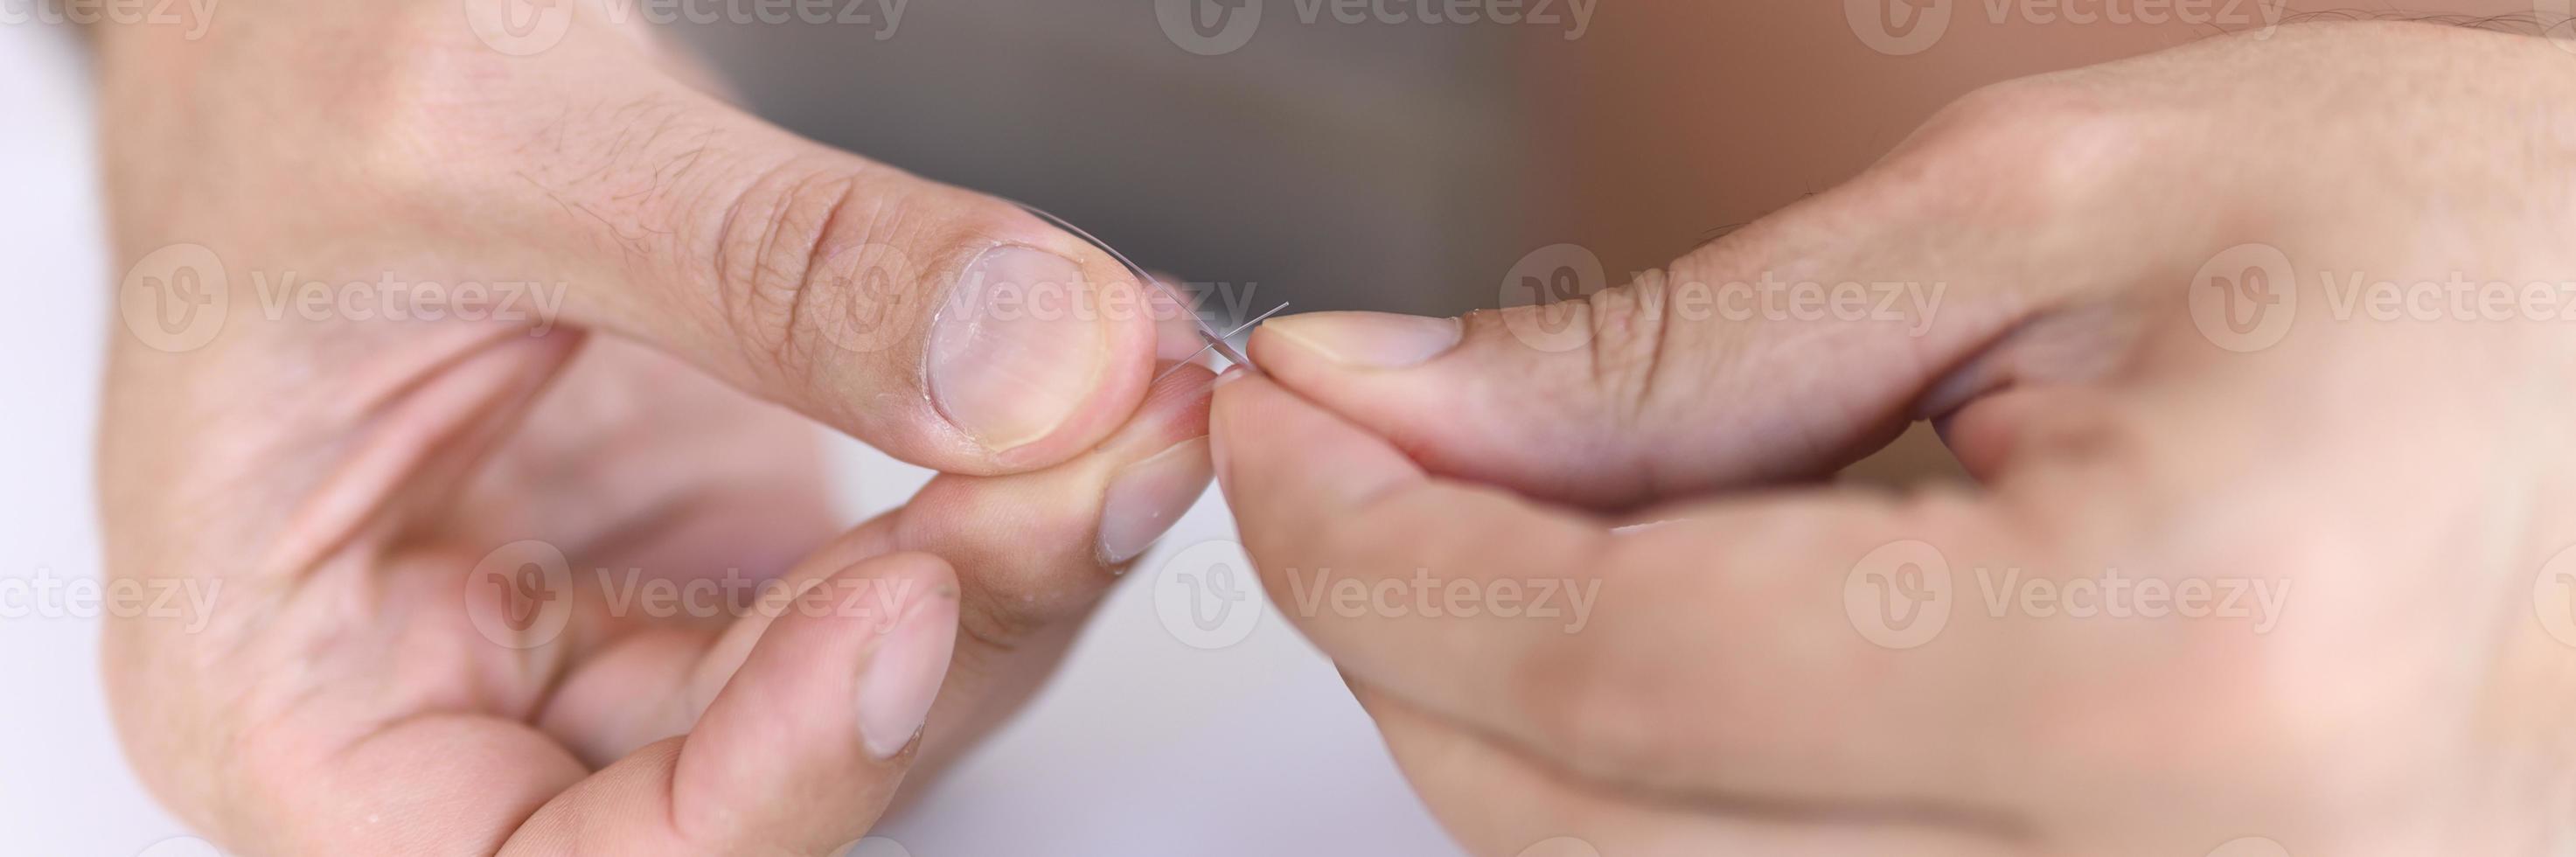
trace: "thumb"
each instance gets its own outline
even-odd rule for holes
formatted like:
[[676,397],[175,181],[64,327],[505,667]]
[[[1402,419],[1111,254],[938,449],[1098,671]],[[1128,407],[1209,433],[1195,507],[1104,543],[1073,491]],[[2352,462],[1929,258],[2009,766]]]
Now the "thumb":
[[573,786],[531,816],[501,852],[551,853],[570,843],[596,844],[602,853],[671,854],[828,854],[865,835],[884,811],[913,762],[917,736],[948,670],[957,630],[958,587],[948,565],[926,554],[894,554],[807,583],[794,595],[766,605],[781,611],[687,735],[648,745]]
[[[1537,497],[1608,509],[1731,485],[1825,474],[1884,446],[1914,417],[1936,417],[2021,378],[2080,377],[2118,359],[2119,331],[2034,323],[2082,317],[2136,298],[2163,311],[2212,249],[2236,243],[2245,225],[2273,217],[2262,208],[2218,208],[2230,185],[2208,186],[2129,140],[2127,126],[2106,119],[2095,94],[2076,83],[2035,79],[1983,89],[1946,107],[1884,158],[1852,180],[1787,207],[1617,288],[1597,289],[1582,299],[1439,320],[1335,312],[1273,321],[1252,338],[1249,355],[1286,387],[1384,436],[1435,473],[1502,485]],[[2053,353],[2081,366],[2021,366],[1997,344],[2040,327],[2083,332]]]
[[440,144],[463,152],[429,192],[473,221],[450,225],[480,250],[508,247],[534,267],[562,272],[561,319],[648,342],[757,395],[801,411],[909,462],[948,472],[984,475],[1032,470],[1060,462],[1106,438],[1141,403],[1156,362],[1158,318],[1180,304],[1158,299],[1116,259],[1009,201],[924,179],[794,135],[676,79],[625,38],[578,28],[559,45],[533,58],[484,57],[503,91],[460,124],[498,128]]
[[1623,508],[1726,486],[1827,474],[1883,446],[1919,415],[1924,390],[2015,323],[2041,297],[2017,292],[2011,284],[2027,282],[2006,253],[1975,259],[1976,241],[1930,218],[1861,216],[1849,192],[1816,197],[1623,284],[1568,301],[1439,319],[1359,312],[1316,313],[1273,320],[1251,337],[1249,356],[1282,385],[1384,436],[1435,473],[1506,486],[1527,495],[1597,508]]
[[[1959,299],[1950,283],[1782,281],[1766,269],[1781,257],[1748,257],[1763,234],[1738,238],[1580,299],[1437,319],[1345,310],[1276,319],[1252,336],[1248,353],[1275,381],[1385,437],[1436,474],[1503,485],[1523,494],[1610,511],[1730,486],[1828,473],[1891,441],[1917,413],[1913,401],[1951,359],[1995,332],[1990,320],[1945,316],[1944,299]],[[1825,303],[1790,314],[1809,295]],[[1798,265],[1837,265],[1845,260],[1798,260]],[[1831,305],[1838,290],[1848,298],[1843,312]]]

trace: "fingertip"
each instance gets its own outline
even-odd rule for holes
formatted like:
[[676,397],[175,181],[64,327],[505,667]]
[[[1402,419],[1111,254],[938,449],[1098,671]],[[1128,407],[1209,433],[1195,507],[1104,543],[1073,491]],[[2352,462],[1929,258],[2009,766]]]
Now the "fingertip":
[[960,592],[954,568],[940,556],[900,551],[865,559],[801,583],[785,598],[759,605],[773,614],[740,666],[732,672],[690,731],[670,776],[674,825],[701,841],[729,843],[724,852],[773,850],[783,842],[802,852],[845,841],[852,828],[863,830],[881,813],[909,766],[910,749],[943,682],[954,640]]
[[[1570,334],[1580,338],[1590,329],[1582,319],[1556,319],[1533,325],[1526,312],[1477,312],[1463,318],[1433,318],[1374,313],[1319,313],[1282,319],[1259,330],[1249,344],[1254,362],[1291,391],[1391,441],[1426,469],[1442,476],[1503,487],[1530,496],[1591,507],[1616,508],[1636,505],[1667,484],[1696,484],[1699,457],[1713,456],[1687,444],[1714,434],[1709,427],[1731,416],[1704,396],[1685,393],[1645,400],[1656,378],[1643,358],[1560,347],[1532,336]],[[1670,387],[1690,390],[1696,378],[1669,383]]]
[[1389,442],[1292,393],[1270,378],[1247,374],[1219,385],[1211,420],[1211,436],[1215,439],[1218,476],[1237,512],[1249,516],[1284,506],[1313,510],[1340,509],[1355,505],[1393,486],[1425,478],[1422,469]]
[[1193,364],[1176,364],[1161,370],[1164,374],[1152,384],[1137,412],[1140,418],[1162,421],[1168,429],[1186,433],[1170,438],[1178,440],[1207,434],[1213,392],[1218,380],[1218,374],[1204,366]]
[[1396,378],[1400,373],[1354,371],[1289,332],[1303,316],[1291,316],[1264,323],[1250,334],[1245,343],[1244,354],[1259,372],[1286,388],[1319,401],[1340,406],[1342,399],[1367,398],[1366,391]]
[[1139,437],[1122,438],[1121,466],[1109,476],[1103,492],[1095,543],[1095,557],[1104,567],[1119,568],[1142,554],[1204,495],[1213,475],[1209,435],[1209,412],[1215,375],[1203,366],[1179,365],[1155,385],[1140,413],[1139,423],[1128,430]]
[[960,590],[950,565],[926,554],[908,554],[900,580],[924,586],[919,592],[898,596],[899,604],[868,655],[859,680],[855,700],[859,734],[870,756],[880,761],[892,761],[917,744],[952,662],[958,625]]
[[1175,318],[1174,301],[1159,283],[1138,280],[1112,258],[1032,219],[1019,225],[1044,231],[1027,235],[1027,244],[997,247],[1003,259],[980,261],[961,277],[958,287],[968,300],[951,299],[941,312],[929,351],[925,380],[935,412],[984,459],[984,467],[939,469],[976,475],[1018,474],[1053,467],[1109,440],[1134,419],[1166,376],[1169,322]]
[[1286,319],[1280,319],[1257,326],[1246,338],[1244,352],[1263,371],[1273,373],[1300,368],[1304,362],[1313,361],[1321,358],[1278,332],[1271,326]]
[[[1326,312],[1287,317],[1263,325],[1248,342],[1248,357],[1283,392],[1346,422],[1348,426],[1401,447],[1411,459],[1446,474],[1480,475],[1475,467],[1452,468],[1462,451],[1471,462],[1489,457],[1527,457],[1512,441],[1526,426],[1500,405],[1540,394],[1521,386],[1532,378],[1520,366],[1488,358],[1465,320],[1362,312]],[[1494,382],[1506,378],[1513,383],[1497,386]]]
[[1256,330],[1252,345],[1260,351],[1251,356],[1267,370],[1272,362],[1303,369],[1333,368],[1348,371],[1396,371],[1423,365],[1456,348],[1463,341],[1464,329],[1461,319],[1388,313],[1347,311],[1310,313],[1274,319]]
[[1210,403],[1209,430],[1212,458],[1220,488],[1232,499],[1232,488],[1237,482],[1233,475],[1231,450],[1238,446],[1253,443],[1256,439],[1237,428],[1249,424],[1238,415],[1255,403],[1246,387],[1253,374],[1241,367],[1233,367],[1218,375],[1212,392]]

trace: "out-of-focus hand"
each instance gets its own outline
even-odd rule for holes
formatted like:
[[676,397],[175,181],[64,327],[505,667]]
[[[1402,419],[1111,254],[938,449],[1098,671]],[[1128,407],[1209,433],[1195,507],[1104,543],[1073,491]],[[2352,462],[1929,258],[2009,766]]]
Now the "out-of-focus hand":
[[[868,831],[911,767],[940,765],[1014,708],[1049,670],[1107,582],[1193,500],[1207,481],[1204,369],[1156,375],[1161,334],[1188,321],[1087,245],[996,199],[936,184],[792,137],[706,94],[646,36],[586,4],[244,0],[193,41],[175,27],[104,28],[98,34],[106,176],[125,287],[104,412],[100,471],[109,565],[119,584],[209,596],[203,615],[144,610],[109,625],[105,676],[131,760],[173,810],[238,853],[818,853]],[[943,473],[909,505],[844,534],[829,509],[816,421]],[[515,8],[571,11],[568,28],[540,51],[472,25]]]
[[[2366,855],[2555,853],[2566,848],[2576,693],[2576,559],[2576,464],[2568,452],[2576,362],[2576,55],[2538,39],[2426,25],[2300,26],[1994,87],[1962,100],[1861,177],[1585,301],[1444,320],[1334,313],[1273,322],[1251,344],[1268,376],[1222,382],[1213,412],[1220,476],[1273,600],[1336,662],[1433,809],[1474,852],[1503,855],[1910,854]],[[1905,494],[1809,484],[1928,417],[1981,485]]]

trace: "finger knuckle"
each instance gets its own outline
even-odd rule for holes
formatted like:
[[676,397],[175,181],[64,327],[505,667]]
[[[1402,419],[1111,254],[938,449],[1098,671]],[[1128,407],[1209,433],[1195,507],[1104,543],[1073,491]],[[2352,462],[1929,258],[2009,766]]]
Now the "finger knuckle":
[[1883,161],[1875,176],[1887,191],[1933,205],[1970,207],[1990,216],[2019,214],[2032,222],[2043,222],[2117,201],[2109,196],[2149,148],[2150,112],[2112,99],[2082,84],[2054,76],[2007,81],[1977,89],[1942,108]]
[[914,197],[871,174],[839,165],[816,167],[799,165],[766,171],[724,204],[710,261],[718,314],[750,371],[781,381],[821,382],[843,356],[876,352],[916,337],[929,314],[916,304],[930,299],[922,284],[952,258],[943,248],[961,245],[960,237],[945,233]]
[[1673,332],[1668,304],[1670,278],[1666,272],[1646,272],[1634,283],[1588,295],[1583,312],[1591,334],[1588,340],[1591,390],[1604,398],[1602,413],[1616,423],[1614,427],[1627,428],[1642,424],[1658,387],[1679,355],[1671,346]]
[[774,171],[761,176],[725,207],[712,258],[714,295],[729,333],[751,368],[793,374],[803,361],[797,347],[800,319],[819,258],[828,258],[828,232],[853,204],[854,179],[832,172]]
[[[496,79],[506,74],[505,58],[474,44],[471,34],[439,17],[434,23],[418,8],[351,22],[350,41],[371,45],[382,61],[352,64],[327,75],[272,74],[281,89],[269,97],[309,106],[308,115],[332,117],[330,122],[293,124],[297,116],[279,121],[304,143],[294,151],[309,153],[302,165],[329,182],[371,192],[336,194],[306,201],[315,205],[351,206],[381,200],[403,201],[422,208],[440,205],[494,189],[484,165],[510,157],[519,143],[537,131],[538,120],[495,107],[488,100],[451,98],[458,81]],[[173,155],[198,160],[197,169],[220,173],[277,153],[241,151],[223,135],[211,135],[205,147],[191,147]],[[282,60],[263,57],[243,62],[274,63]]]

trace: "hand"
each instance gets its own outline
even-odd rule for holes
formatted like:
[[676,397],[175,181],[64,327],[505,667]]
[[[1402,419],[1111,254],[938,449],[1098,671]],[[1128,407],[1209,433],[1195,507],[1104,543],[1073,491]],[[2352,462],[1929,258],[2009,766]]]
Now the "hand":
[[[236,853],[825,853],[867,832],[911,769],[936,769],[1010,712],[1048,672],[1108,582],[1199,494],[1207,480],[1204,369],[1160,373],[1156,360],[1196,348],[1186,318],[1099,253],[1005,202],[901,174],[768,127],[691,86],[687,67],[584,4],[558,44],[530,56],[507,55],[477,37],[454,2],[265,2],[226,11],[200,41],[153,27],[98,32],[106,171],[121,265],[130,265],[104,408],[100,476],[109,566],[120,586],[202,595],[208,610],[122,613],[105,638],[106,679],[130,759],[166,804]],[[903,508],[836,536],[816,421],[944,474]]]
[[[2539,39],[2426,25],[2303,26],[1993,87],[1957,103],[1864,175],[1588,300],[1444,320],[1336,313],[1272,322],[1250,346],[1268,375],[1221,382],[1213,417],[1221,479],[1273,600],[1336,662],[1431,808],[1473,852],[1499,855],[1910,854],[2365,855],[2546,853],[2564,845],[2576,664],[2567,589],[2576,572],[2576,464],[2567,449],[2576,340],[2570,124],[2576,56]],[[1980,485],[1899,495],[1813,483],[1928,417]],[[1764,283],[1861,284],[1856,305],[1760,303]],[[2438,285],[2388,318],[2370,295]],[[2456,277],[2473,284],[2467,304],[2440,292]]]

